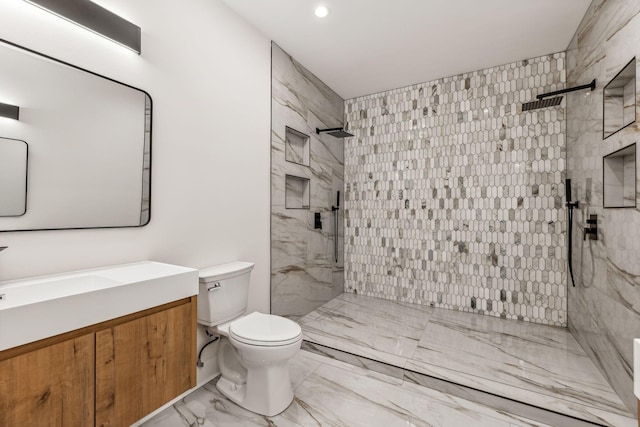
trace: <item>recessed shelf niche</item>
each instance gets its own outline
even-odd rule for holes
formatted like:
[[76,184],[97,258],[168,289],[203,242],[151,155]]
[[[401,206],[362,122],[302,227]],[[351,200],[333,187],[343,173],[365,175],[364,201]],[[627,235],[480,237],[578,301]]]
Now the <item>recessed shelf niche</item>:
[[635,143],[603,157],[604,206],[604,208],[619,208],[636,207],[636,145]]
[[636,121],[636,59],[635,57],[604,87],[603,96],[603,140],[627,126]]
[[310,140],[309,136],[293,129],[289,127],[285,127],[285,157],[286,161],[299,164],[306,166],[310,166]]
[[310,205],[310,180],[306,178],[290,175],[285,175],[285,209],[309,209]]

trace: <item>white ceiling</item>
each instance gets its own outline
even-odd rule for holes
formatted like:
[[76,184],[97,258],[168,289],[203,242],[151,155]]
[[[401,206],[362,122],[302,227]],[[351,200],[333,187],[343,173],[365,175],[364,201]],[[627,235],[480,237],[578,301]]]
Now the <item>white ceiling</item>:
[[[555,52],[566,49],[591,0],[223,0],[233,9],[275,42],[345,99],[418,83]],[[315,17],[314,10],[321,3],[330,9],[329,17],[321,19]]]

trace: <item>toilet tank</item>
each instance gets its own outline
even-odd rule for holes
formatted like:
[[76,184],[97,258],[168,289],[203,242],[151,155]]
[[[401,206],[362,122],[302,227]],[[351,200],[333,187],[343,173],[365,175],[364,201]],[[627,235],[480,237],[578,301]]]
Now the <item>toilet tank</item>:
[[215,326],[233,319],[242,315],[246,312],[248,301],[248,292],[251,272],[254,267],[253,263],[238,261],[206,268],[199,270],[199,294],[197,299],[198,305],[197,311],[198,323],[208,326]]

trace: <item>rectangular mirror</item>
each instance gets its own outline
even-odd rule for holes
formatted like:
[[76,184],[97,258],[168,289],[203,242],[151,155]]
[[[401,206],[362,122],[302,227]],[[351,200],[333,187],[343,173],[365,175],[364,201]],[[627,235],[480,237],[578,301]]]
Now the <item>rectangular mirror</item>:
[[26,206],[28,151],[28,147],[27,143],[23,141],[4,138],[0,138],[0,217],[6,217],[21,216],[26,213]]
[[[19,107],[19,119],[0,117],[0,137],[4,140],[29,141],[28,181],[24,176],[23,181],[28,184],[26,210],[21,217],[0,217],[0,231],[17,231],[51,229],[129,227],[147,225],[150,216],[151,117],[153,104],[149,95],[141,90],[5,41],[0,41],[0,103]],[[19,202],[1,197],[0,212],[13,212]],[[2,182],[0,188],[10,187],[9,182]],[[9,179],[3,174],[0,179]]]
[[634,122],[636,118],[636,64],[635,57],[604,87],[603,96],[603,140]]

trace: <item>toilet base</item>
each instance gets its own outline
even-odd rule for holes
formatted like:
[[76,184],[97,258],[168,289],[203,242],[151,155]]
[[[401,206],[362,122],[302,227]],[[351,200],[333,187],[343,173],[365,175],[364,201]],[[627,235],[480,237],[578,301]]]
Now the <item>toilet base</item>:
[[292,391],[290,397],[283,401],[281,400],[279,405],[275,407],[272,404],[270,408],[265,407],[264,403],[259,400],[255,402],[255,399],[247,399],[247,384],[239,385],[221,376],[216,383],[216,388],[227,398],[239,406],[252,412],[267,416],[275,416],[287,409],[293,400],[293,393]]
[[246,393],[246,385],[239,385],[221,376],[216,383],[216,388],[226,397],[233,402],[244,408],[243,403]]

